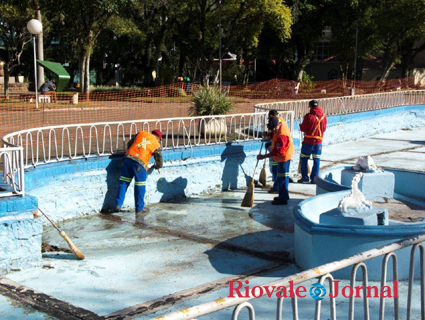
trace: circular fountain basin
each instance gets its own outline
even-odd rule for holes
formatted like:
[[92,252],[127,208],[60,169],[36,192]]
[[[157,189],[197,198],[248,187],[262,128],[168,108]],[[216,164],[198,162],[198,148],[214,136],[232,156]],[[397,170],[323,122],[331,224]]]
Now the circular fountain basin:
[[[424,192],[425,188],[425,173],[385,169],[395,175],[394,199],[388,202],[374,203],[372,207],[379,207],[386,208],[389,213],[389,221],[386,225],[325,224],[320,222],[321,215],[337,208],[340,201],[350,194],[351,187],[341,184],[341,171],[351,167],[336,167],[322,172],[316,177],[317,195],[300,203],[293,211],[294,226],[294,249],[296,263],[303,269],[313,268],[320,265],[334,261],[408,237],[425,234],[425,219],[422,223],[425,210]],[[409,265],[403,262],[410,257],[410,249],[403,249],[397,253],[399,260],[399,279],[407,279],[409,274]],[[382,258],[378,258],[367,261],[369,280],[380,280],[382,264]],[[408,223],[408,219],[403,219],[401,203],[409,208],[414,206],[419,209],[419,214]],[[345,268],[333,275],[342,278],[350,278],[351,269]],[[415,275],[419,275],[419,258],[417,258],[415,269]],[[398,204],[397,214],[399,218],[395,219],[392,210]],[[387,269],[391,277],[392,265]]]

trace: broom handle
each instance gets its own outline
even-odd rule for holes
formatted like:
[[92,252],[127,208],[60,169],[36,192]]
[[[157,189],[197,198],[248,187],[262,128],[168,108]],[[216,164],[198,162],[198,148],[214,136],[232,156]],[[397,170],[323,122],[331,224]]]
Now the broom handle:
[[[252,178],[252,181],[254,181],[254,178],[257,167],[259,163],[259,159],[258,158],[255,166],[254,171]],[[262,147],[263,149],[264,140],[263,138],[259,153],[261,156]]]

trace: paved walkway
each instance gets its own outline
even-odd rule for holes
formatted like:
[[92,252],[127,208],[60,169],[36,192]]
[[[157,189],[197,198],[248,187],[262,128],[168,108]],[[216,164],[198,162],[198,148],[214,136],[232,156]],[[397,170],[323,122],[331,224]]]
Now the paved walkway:
[[[315,194],[315,186],[292,183],[290,187],[291,199],[287,206],[274,207],[269,204],[274,196],[261,189],[255,189],[255,206],[251,209],[240,207],[246,190],[237,190],[217,195],[193,198],[177,203],[161,203],[151,206],[151,212],[146,218],[146,226],[135,226],[133,212],[109,216],[97,215],[65,222],[61,226],[86,256],[85,261],[76,260],[73,255],[63,251],[55,251],[43,254],[43,268],[10,273],[0,281],[0,307],[2,320],[23,319],[98,319],[102,317],[109,319],[146,319],[229,295],[228,279],[249,280],[251,286],[263,284],[300,271],[293,263],[293,224],[290,211],[302,200]],[[324,167],[353,165],[359,156],[372,155],[377,165],[383,167],[425,171],[425,128],[402,131],[325,147],[322,157]],[[66,245],[56,230],[45,226],[44,239],[49,245],[66,249]],[[267,310],[273,318],[276,300],[266,298],[257,303],[256,310]],[[314,319],[314,300],[308,299],[309,305],[301,308],[300,319]],[[348,299],[342,299],[337,304],[348,313]],[[371,312],[377,316],[379,300],[375,299],[375,307]],[[221,319],[225,317],[221,316],[209,316],[200,319]],[[363,311],[359,306],[356,311],[361,315]],[[300,303],[308,303],[305,297]],[[230,316],[231,310],[223,313]],[[406,290],[401,284],[400,290]]]

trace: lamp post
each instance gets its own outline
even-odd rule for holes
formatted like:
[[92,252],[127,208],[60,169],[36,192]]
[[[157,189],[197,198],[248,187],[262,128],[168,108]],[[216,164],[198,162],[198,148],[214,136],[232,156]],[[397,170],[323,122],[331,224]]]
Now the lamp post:
[[354,79],[353,86],[353,90],[352,95],[355,95],[355,83],[357,79],[357,56],[358,38],[358,31],[359,25],[360,24],[356,23],[355,28],[356,28],[355,43],[355,49],[354,66],[354,72],[353,81]]
[[42,31],[42,25],[40,21],[36,19],[32,19],[27,23],[27,27],[28,31],[32,34],[34,53],[34,63],[35,83],[35,93],[36,107],[38,110],[38,92],[37,75],[36,54],[36,44],[35,40],[36,36],[40,34]]
[[221,0],[219,0],[219,83],[220,89],[222,86],[222,37],[221,18]]

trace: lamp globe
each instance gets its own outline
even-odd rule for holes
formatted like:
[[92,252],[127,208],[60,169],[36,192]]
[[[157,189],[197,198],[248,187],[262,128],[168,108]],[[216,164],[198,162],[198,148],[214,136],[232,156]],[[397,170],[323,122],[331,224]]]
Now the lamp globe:
[[31,19],[27,24],[27,28],[30,33],[34,35],[37,35],[41,33],[42,31],[42,24],[39,20],[35,19]]

